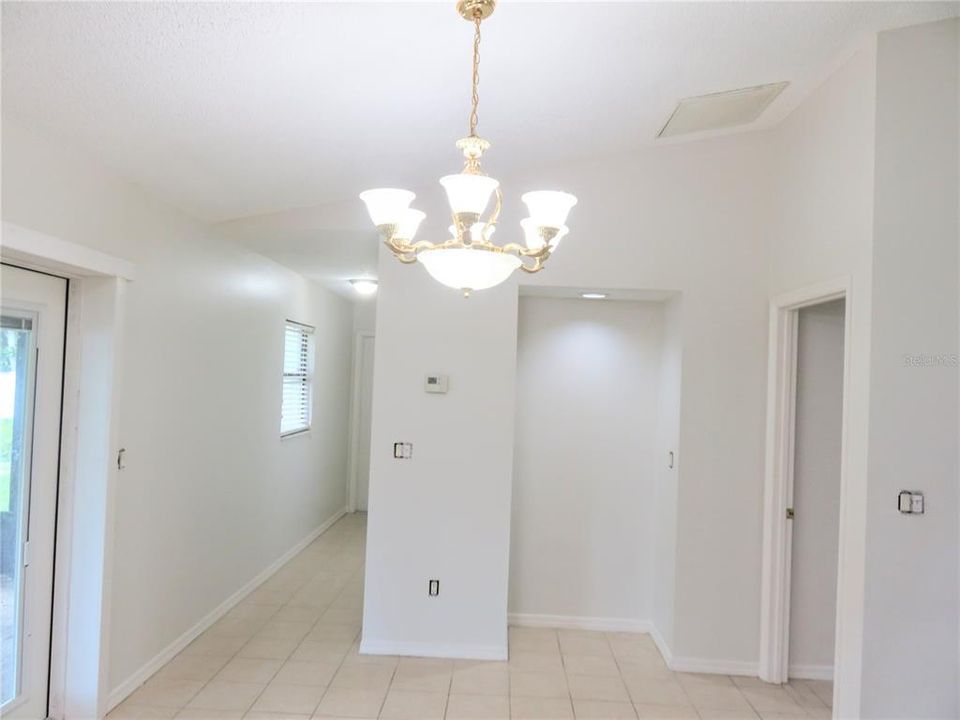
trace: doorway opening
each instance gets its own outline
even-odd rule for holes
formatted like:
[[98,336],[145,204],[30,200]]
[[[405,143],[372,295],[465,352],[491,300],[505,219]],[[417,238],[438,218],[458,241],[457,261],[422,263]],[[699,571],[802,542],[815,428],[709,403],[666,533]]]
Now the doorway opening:
[[803,681],[826,703],[833,702],[832,682],[840,660],[837,650],[838,578],[842,574],[840,546],[844,499],[848,352],[849,342],[848,282],[840,280],[781,296],[771,301],[770,351],[766,475],[765,479],[760,677],[769,682]]
[[793,488],[791,506],[790,612],[788,636],[788,679],[832,680],[835,639],[835,619],[839,532],[845,302],[841,299],[799,309],[797,321],[797,351]]
[[356,337],[354,356],[354,385],[352,403],[352,418],[350,448],[350,480],[348,508],[351,512],[366,512],[368,508],[369,487],[374,358],[375,339],[373,334],[360,332]]

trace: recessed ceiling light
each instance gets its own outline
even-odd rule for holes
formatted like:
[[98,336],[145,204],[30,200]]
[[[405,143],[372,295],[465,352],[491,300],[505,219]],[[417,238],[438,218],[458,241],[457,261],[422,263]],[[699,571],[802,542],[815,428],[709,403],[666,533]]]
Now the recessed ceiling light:
[[595,300],[608,298],[605,293],[593,292],[584,292],[586,293],[581,293],[580,297],[584,299]]
[[359,295],[368,296],[375,294],[378,288],[378,284],[376,280],[370,279],[354,279],[349,281],[350,283]]

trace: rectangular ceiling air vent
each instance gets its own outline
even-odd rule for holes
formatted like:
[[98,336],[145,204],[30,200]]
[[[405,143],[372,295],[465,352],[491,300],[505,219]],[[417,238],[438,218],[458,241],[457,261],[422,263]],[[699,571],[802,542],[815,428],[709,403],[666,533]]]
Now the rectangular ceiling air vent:
[[671,116],[659,133],[657,137],[668,137],[738,126],[750,123],[756,120],[789,83],[783,82],[769,84],[681,99]]

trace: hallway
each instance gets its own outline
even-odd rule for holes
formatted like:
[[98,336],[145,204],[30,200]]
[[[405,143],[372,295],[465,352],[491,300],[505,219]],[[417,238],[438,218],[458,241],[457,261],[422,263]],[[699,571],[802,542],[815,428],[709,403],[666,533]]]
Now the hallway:
[[779,719],[829,717],[830,683],[800,680],[780,688],[750,678],[670,672],[648,635],[526,628],[510,628],[510,661],[502,662],[363,656],[358,651],[362,612],[365,514],[345,516],[185,649],[107,716],[113,720],[191,718],[196,720],[345,718],[397,720],[615,719],[624,718]]

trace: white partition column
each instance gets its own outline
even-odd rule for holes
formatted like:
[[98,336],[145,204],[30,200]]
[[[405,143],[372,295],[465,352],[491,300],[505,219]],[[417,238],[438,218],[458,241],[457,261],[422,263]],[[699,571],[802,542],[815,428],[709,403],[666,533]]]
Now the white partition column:
[[[516,279],[467,298],[433,281],[420,266],[402,266],[383,250],[380,260],[372,425],[364,619],[362,653],[475,658],[505,658],[507,651],[507,600],[516,361],[517,297]],[[446,374],[450,383],[447,393],[426,393],[425,375]],[[412,458],[394,459],[394,443],[412,443]],[[439,594],[428,593],[430,580],[439,580]]]

